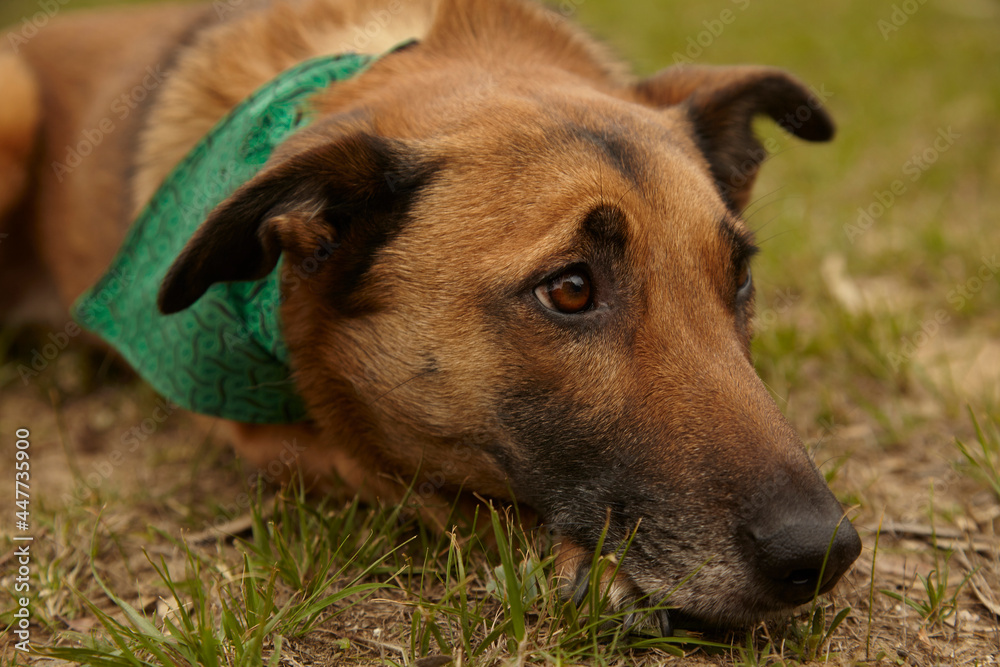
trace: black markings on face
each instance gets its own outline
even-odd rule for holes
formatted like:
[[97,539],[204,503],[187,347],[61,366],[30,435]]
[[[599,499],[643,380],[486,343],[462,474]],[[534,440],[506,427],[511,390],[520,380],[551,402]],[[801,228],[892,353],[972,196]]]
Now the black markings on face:
[[619,128],[608,126],[597,128],[586,127],[572,122],[567,122],[560,127],[566,139],[584,143],[597,149],[598,155],[632,185],[638,187],[649,180],[646,174],[646,159],[636,151],[635,142],[628,137],[626,133]]
[[737,269],[749,262],[753,256],[759,252],[758,246],[754,243],[753,234],[737,224],[733,218],[726,216],[719,221],[719,230],[724,240],[731,249],[730,259],[733,267]]

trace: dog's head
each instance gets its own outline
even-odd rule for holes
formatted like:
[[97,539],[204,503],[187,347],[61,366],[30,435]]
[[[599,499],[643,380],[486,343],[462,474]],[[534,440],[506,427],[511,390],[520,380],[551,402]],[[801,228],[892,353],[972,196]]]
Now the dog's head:
[[534,55],[521,63],[449,57],[442,36],[392,57],[332,94],[322,119],[287,143],[269,167],[216,210],[190,243],[164,283],[160,304],[167,313],[187,307],[214,282],[262,277],[285,254],[284,325],[300,391],[329,440],[379,468],[447,490],[461,488],[527,502],[578,552],[593,551],[606,525],[608,551],[635,537],[622,568],[635,592],[669,591],[690,576],[670,602],[709,622],[739,623],[789,608],[831,588],[860,552],[860,540],[799,441],[755,373],[749,351],[755,289],[749,263],[757,248],[740,214],[764,154],[750,127],[755,115],[768,115],[793,135],[816,142],[830,139],[834,127],[820,103],[800,82],[773,68],[678,67],[631,85]]

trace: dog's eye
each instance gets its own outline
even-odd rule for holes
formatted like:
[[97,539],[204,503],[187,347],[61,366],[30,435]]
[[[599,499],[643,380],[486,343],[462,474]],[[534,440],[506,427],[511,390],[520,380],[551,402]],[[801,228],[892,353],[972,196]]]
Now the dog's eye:
[[542,304],[552,310],[566,314],[576,314],[586,310],[592,305],[592,291],[590,278],[586,272],[578,268],[570,269],[550,280],[535,288],[535,295]]
[[744,263],[741,268],[737,278],[738,283],[737,294],[738,298],[745,298],[748,294],[752,285],[752,275],[750,267],[748,263]]

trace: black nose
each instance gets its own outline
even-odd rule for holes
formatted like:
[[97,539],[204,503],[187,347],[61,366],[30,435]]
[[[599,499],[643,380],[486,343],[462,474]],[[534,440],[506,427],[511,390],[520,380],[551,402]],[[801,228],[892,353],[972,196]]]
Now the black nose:
[[771,520],[761,533],[752,530],[753,552],[759,574],[770,581],[776,596],[792,604],[798,604],[809,600],[818,591],[823,593],[831,589],[861,552],[861,541],[853,526],[840,512],[839,503],[835,507],[825,502],[823,511],[802,506],[782,512],[785,516],[778,521]]

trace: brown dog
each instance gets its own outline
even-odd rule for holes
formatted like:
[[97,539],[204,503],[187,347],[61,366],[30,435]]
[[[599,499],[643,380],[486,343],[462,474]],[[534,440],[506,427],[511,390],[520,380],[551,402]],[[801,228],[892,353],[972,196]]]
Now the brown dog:
[[[669,600],[685,613],[712,623],[744,623],[791,607],[832,588],[860,552],[859,537],[752,368],[749,350],[753,304],[752,235],[740,217],[763,153],[750,128],[754,115],[765,114],[810,142],[829,140],[834,127],[815,96],[784,72],[760,67],[673,67],[643,81],[631,81],[600,47],[557,15],[521,0],[445,0],[440,1],[312,0],[255,3],[221,0],[212,6],[153,7],[57,20],[30,40],[7,37],[0,58],[0,216],[9,239],[0,249],[19,256],[18,275],[48,276],[66,305],[102,275],[135,215],[174,166],[226,112],[281,71],[310,56],[348,51],[380,53],[410,37],[419,41],[315,97],[317,120],[284,144],[265,169],[215,210],[178,258],[159,295],[163,312],[183,311],[215,282],[261,278],[283,256],[285,273],[314,260],[297,289],[286,289],[281,315],[299,393],[308,404],[309,422],[285,426],[236,425],[236,447],[260,466],[277,457],[282,440],[302,442],[298,465],[383,499],[399,497],[401,481],[414,480],[421,495],[465,490],[529,503],[563,538],[561,565],[571,575],[587,563],[609,516],[606,551],[613,551],[637,530],[615,590],[617,599],[667,592],[697,571]],[[77,169],[66,170],[67,155],[117,108]],[[321,244],[338,248],[328,260],[315,262]]]

